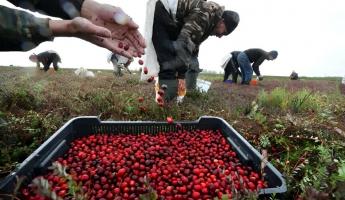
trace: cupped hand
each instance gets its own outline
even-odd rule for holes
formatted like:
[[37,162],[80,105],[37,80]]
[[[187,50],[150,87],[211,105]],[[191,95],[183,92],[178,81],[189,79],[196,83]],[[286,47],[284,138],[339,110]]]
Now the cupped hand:
[[[117,47],[117,43],[112,40],[110,30],[101,26],[98,26],[86,19],[81,17],[77,17],[71,20],[50,20],[49,25],[52,32],[53,36],[76,37],[85,40],[101,47],[108,48],[106,49],[112,50]],[[127,56],[131,57],[131,54],[127,53]]]
[[103,38],[102,44],[107,48],[113,52],[120,54],[129,58],[134,57],[139,57],[144,54],[144,50],[146,46],[145,41],[143,37],[138,30],[138,26],[121,8],[117,7],[107,4],[101,4],[92,0],[85,0],[82,6],[81,12],[81,16],[91,21],[95,25],[108,29],[111,33],[111,37],[107,38]]

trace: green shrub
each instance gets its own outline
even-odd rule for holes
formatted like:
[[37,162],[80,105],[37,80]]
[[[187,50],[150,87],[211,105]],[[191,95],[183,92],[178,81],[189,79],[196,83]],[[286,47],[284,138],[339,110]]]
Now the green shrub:
[[319,106],[318,102],[319,100],[317,96],[312,94],[312,92],[307,90],[302,90],[290,95],[291,96],[289,100],[288,105],[289,108],[292,112],[297,113],[304,111],[310,110],[311,111],[315,111],[315,112],[319,110]]
[[294,92],[289,92],[283,88],[276,88],[269,93],[265,91],[260,91],[258,98],[258,105],[264,108],[269,111],[279,111],[277,110],[286,111],[288,110],[294,113],[299,113],[305,111],[311,111],[316,112],[320,110],[320,106],[324,100],[322,96],[317,94],[314,94],[310,91],[305,89],[300,91]]
[[140,81],[139,79],[135,77],[136,78],[130,78],[126,80],[126,84],[130,85],[134,85],[132,86],[137,85],[141,82]]
[[113,105],[113,97],[112,92],[96,91],[98,92],[94,92],[96,93],[92,95],[89,101],[89,102],[95,111],[101,113],[99,112],[104,112],[109,110]]
[[259,95],[258,96],[258,104],[261,106],[271,110],[277,110],[281,109],[284,110],[286,109],[288,100],[289,94],[284,88],[279,88],[279,87],[268,93],[265,91],[260,91]]
[[5,88],[0,88],[0,106],[2,110],[7,110],[13,107],[16,107],[20,109],[27,110],[31,110],[37,108],[40,104],[35,95],[30,92],[29,89],[22,87],[9,88],[3,87]]
[[208,93],[202,92],[198,90],[190,90],[192,91],[188,91],[186,94],[186,97],[189,98],[193,99],[191,100],[208,99]]

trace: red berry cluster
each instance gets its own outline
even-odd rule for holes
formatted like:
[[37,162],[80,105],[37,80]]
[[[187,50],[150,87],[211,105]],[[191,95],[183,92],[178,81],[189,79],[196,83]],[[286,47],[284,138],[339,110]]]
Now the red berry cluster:
[[125,44],[121,42],[119,42],[118,45],[119,48],[122,48],[126,51],[130,50],[129,49],[129,45],[127,44]]
[[[255,191],[267,185],[251,167],[242,165],[237,156],[219,130],[200,130],[188,131],[180,129],[179,131],[154,134],[129,134],[92,135],[75,140],[64,156],[57,160],[62,164],[68,167],[68,172],[74,180],[81,184],[84,191],[91,200],[100,199],[139,199],[141,195],[147,194],[150,189],[154,189],[159,197],[163,199],[212,199],[226,194],[231,198],[234,192]],[[48,173],[46,176],[55,191],[61,198],[69,199],[66,182]],[[26,199],[34,200],[39,198],[31,197],[32,191],[26,193]]]

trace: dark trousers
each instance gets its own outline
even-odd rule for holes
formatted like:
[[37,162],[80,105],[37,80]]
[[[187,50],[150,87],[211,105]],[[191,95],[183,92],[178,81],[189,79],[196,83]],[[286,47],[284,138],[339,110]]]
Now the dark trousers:
[[[174,48],[173,43],[177,38],[180,32],[181,28],[172,18],[168,11],[165,8],[163,4],[159,1],[157,1],[155,9],[153,28],[152,41],[157,55],[157,59],[160,66],[164,62],[173,60],[176,56],[176,52]],[[182,71],[173,70],[173,69],[168,70],[164,70],[160,69],[159,75],[159,79],[169,80],[177,78],[177,76],[184,74],[186,69],[178,69]],[[185,77],[178,77],[181,78]]]
[[237,61],[241,70],[242,76],[242,84],[249,84],[252,78],[253,74],[253,70],[249,59],[247,55],[243,52],[242,52],[238,55],[237,60]]
[[44,66],[43,69],[44,71],[48,71],[51,64],[53,63],[54,70],[57,71],[59,67],[58,66],[58,61],[59,63],[58,59],[52,59],[54,60],[45,61],[47,62],[42,62],[43,66]]
[[224,69],[224,76],[223,80],[224,82],[228,79],[231,74],[232,76],[232,80],[234,83],[238,83],[237,82],[238,75],[241,75],[238,69],[239,67],[236,60],[237,59],[236,57],[232,57],[229,61]]

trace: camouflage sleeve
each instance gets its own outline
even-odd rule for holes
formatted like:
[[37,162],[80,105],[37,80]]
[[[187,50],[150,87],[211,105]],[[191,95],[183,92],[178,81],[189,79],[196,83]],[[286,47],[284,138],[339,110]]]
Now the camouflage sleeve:
[[185,19],[185,24],[184,24],[180,33],[180,36],[183,37],[190,38],[195,44],[199,43],[199,42],[201,39],[208,26],[209,22],[209,17],[208,13],[194,12],[192,14],[191,12],[187,19]]
[[8,0],[8,1],[17,6],[23,8],[28,9],[32,11],[36,11],[41,13],[44,14],[65,19],[71,19],[75,17],[80,16],[80,11],[84,0]]
[[213,2],[209,1],[210,2],[200,1],[202,2],[199,6],[194,8],[189,12],[188,16],[184,19],[185,23],[180,33],[182,36],[190,38],[196,45],[199,45],[202,41],[208,37],[212,30],[221,18],[221,16],[223,12],[223,8],[221,7],[217,4]]
[[40,43],[44,41],[48,41],[53,40],[52,33],[49,27],[49,18],[39,18],[27,12],[2,6],[0,6],[0,44],[0,50],[5,51],[13,51],[17,50],[22,51],[26,51],[32,49]]

